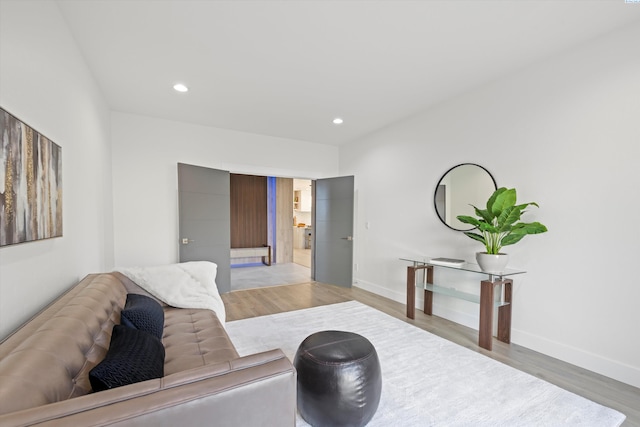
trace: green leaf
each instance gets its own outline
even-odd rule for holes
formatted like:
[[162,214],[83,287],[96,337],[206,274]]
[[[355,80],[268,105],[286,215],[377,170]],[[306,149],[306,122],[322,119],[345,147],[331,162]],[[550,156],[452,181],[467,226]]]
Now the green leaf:
[[495,216],[499,216],[507,208],[515,206],[517,196],[516,195],[516,189],[508,189],[498,194],[495,200],[491,206],[490,210]]
[[496,190],[490,197],[487,202],[487,203],[486,207],[487,211],[492,212],[492,208],[496,201],[497,197],[505,191],[507,191],[507,188],[503,187],[501,187]]
[[486,222],[491,223],[495,217],[490,211],[486,210],[481,210],[476,207],[472,205],[470,205],[474,207],[476,215],[485,220]]
[[499,230],[493,225],[489,223],[484,222],[480,222],[478,226],[478,229],[483,232],[494,233],[499,233]]
[[523,210],[530,205],[534,205],[533,206],[539,207],[537,203],[533,202],[523,203],[525,204],[516,205],[522,210]]
[[519,235],[534,234],[539,234],[548,231],[546,227],[542,224],[538,222],[534,222],[532,223],[519,223],[514,226],[511,233]]
[[476,218],[469,216],[460,215],[456,217],[460,222],[473,225],[477,227],[478,226],[480,225],[480,221]]
[[516,243],[520,241],[527,234],[509,234],[502,239],[501,244],[503,246],[511,245]]
[[510,228],[510,226],[520,220],[521,214],[522,213],[518,206],[513,206],[505,209],[498,218],[498,227],[501,232],[508,231]]
[[470,232],[464,232],[464,234],[473,239],[481,242],[484,244],[486,244],[485,239],[482,235],[476,233]]

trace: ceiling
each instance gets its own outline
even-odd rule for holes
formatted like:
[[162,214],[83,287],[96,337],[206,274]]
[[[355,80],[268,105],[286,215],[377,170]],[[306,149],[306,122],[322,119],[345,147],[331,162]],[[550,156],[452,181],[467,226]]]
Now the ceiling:
[[[582,1],[572,0],[514,0],[506,1],[468,0],[380,1],[346,0],[217,1],[213,0],[56,0],[65,20],[112,110],[253,133],[335,145],[349,142],[443,101],[622,26],[640,24],[640,5],[619,0]],[[179,94],[171,88],[177,81],[186,84],[191,91]],[[334,117],[344,118],[343,125],[331,124]]]

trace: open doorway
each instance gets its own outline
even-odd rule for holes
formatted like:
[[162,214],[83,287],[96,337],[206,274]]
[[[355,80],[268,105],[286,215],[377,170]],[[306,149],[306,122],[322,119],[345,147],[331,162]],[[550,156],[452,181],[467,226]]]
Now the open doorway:
[[308,179],[293,179],[293,223],[294,227],[293,244],[293,262],[311,269],[313,228],[312,225],[312,208],[313,204],[312,187],[312,181]]
[[[289,284],[305,283],[311,281],[312,249],[312,194],[311,189],[312,181],[307,179],[244,176],[231,174],[231,235],[232,248],[231,269],[231,290],[237,290]],[[242,249],[233,243],[240,240],[234,238],[234,234],[248,233],[259,233],[259,238],[249,246],[258,245],[268,247],[271,255],[269,265],[265,265],[264,258],[254,257],[235,257],[233,253],[246,254]],[[246,181],[264,181],[265,183],[264,190],[251,188],[236,188]],[[252,225],[263,220],[266,225],[263,232]],[[237,227],[233,223],[248,216],[252,218]],[[254,194],[265,191],[263,204],[256,203],[262,198]],[[260,221],[253,221],[257,216],[261,217]],[[253,211],[245,213],[248,208]]]

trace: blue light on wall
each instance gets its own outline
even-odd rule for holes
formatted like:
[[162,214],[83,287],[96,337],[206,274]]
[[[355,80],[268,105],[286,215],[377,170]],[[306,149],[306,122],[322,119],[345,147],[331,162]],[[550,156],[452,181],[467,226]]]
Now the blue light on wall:
[[267,177],[267,223],[268,243],[272,249],[272,262],[275,263],[277,258],[276,257],[277,250],[275,237],[276,235],[276,177]]

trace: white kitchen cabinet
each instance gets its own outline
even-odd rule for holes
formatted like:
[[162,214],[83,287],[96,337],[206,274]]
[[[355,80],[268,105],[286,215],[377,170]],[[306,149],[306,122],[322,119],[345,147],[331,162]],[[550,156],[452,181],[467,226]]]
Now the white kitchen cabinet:
[[303,227],[294,227],[294,234],[293,245],[295,249],[304,249],[305,247],[305,228]]
[[293,206],[294,211],[305,212],[311,212],[312,208],[312,181],[308,179],[294,179]]
[[300,210],[305,212],[309,212],[311,211],[312,203],[312,199],[311,190],[312,189],[308,188],[301,191],[300,208]]

